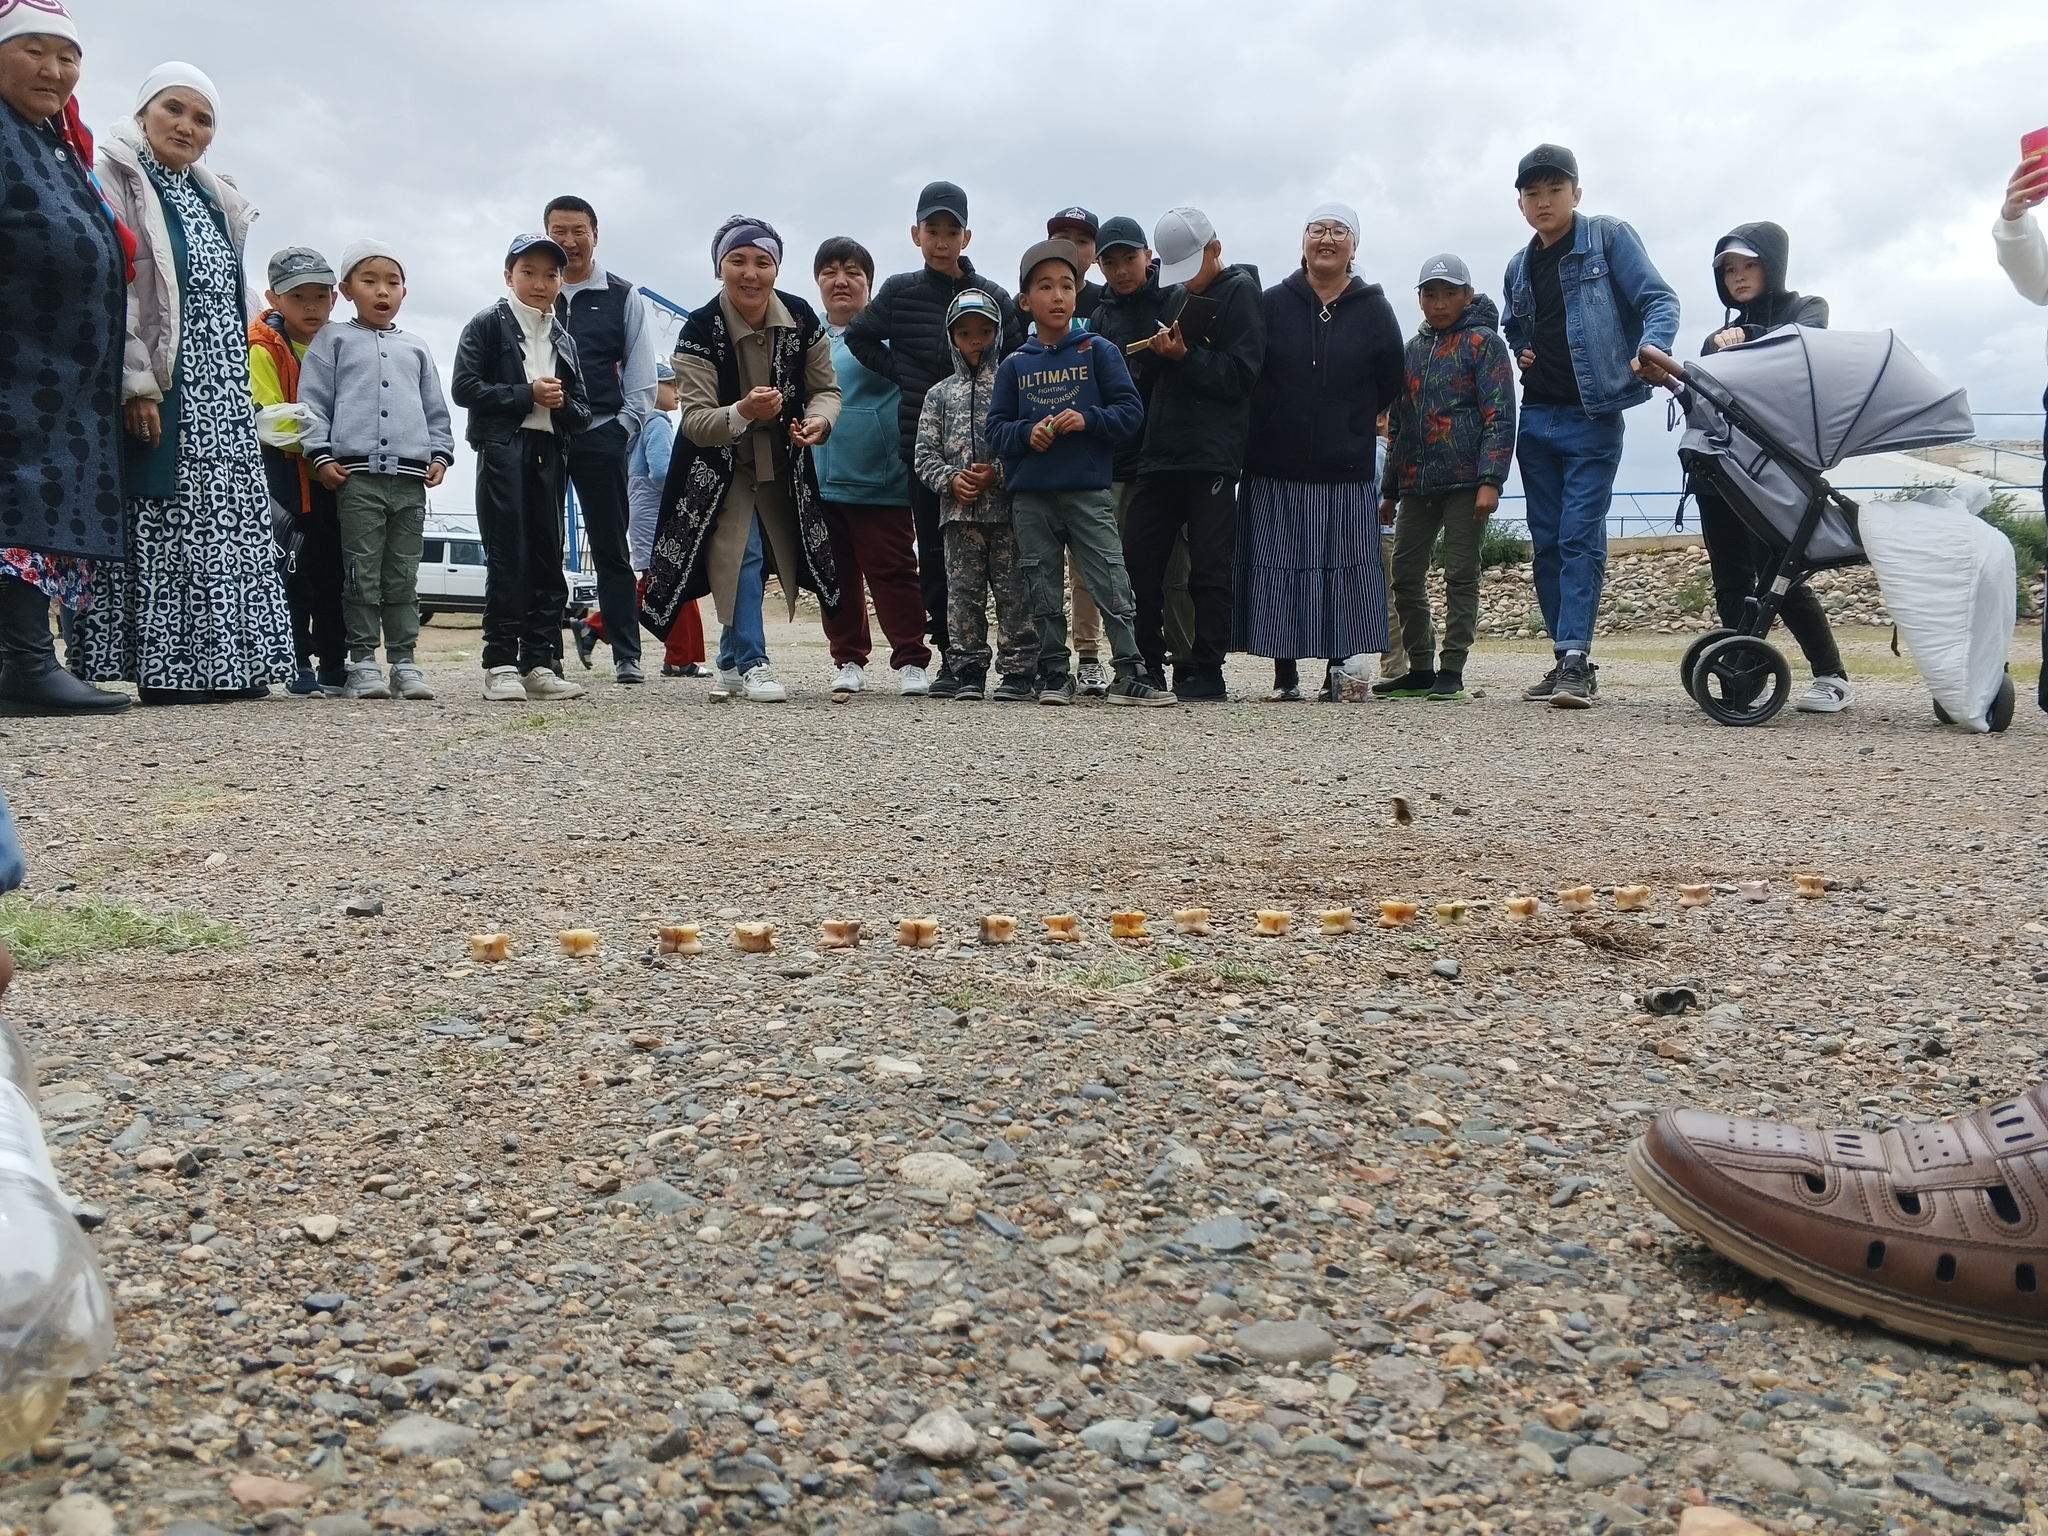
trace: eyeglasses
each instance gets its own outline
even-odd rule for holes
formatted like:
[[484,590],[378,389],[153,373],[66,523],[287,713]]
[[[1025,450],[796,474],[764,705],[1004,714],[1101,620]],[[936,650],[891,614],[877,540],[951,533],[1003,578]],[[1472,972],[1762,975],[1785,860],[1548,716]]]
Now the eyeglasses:
[[1309,225],[1306,232],[1309,237],[1317,239],[1350,239],[1353,233],[1348,226],[1340,223],[1331,223],[1326,222]]

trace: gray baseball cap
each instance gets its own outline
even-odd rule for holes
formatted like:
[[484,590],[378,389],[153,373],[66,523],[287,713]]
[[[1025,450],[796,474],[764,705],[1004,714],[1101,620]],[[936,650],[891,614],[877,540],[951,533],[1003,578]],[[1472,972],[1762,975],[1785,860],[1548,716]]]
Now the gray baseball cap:
[[1161,263],[1159,281],[1164,287],[1179,283],[1198,274],[1206,247],[1216,236],[1212,223],[1204,213],[1191,207],[1174,207],[1161,216],[1155,228],[1152,248]]
[[327,259],[318,251],[305,247],[291,247],[278,252],[270,260],[267,271],[268,290],[281,295],[306,285],[319,285],[331,288],[336,285],[336,275]]
[[1443,253],[1431,258],[1424,263],[1417,281],[1418,288],[1432,282],[1442,282],[1455,286],[1473,286],[1468,266],[1459,256],[1449,253]]

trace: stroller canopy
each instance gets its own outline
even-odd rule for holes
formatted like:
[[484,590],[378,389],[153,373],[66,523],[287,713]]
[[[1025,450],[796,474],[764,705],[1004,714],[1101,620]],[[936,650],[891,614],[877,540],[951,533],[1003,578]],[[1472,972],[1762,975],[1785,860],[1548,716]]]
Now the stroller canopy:
[[1814,472],[1826,471],[1847,457],[1965,441],[1975,434],[1965,391],[1939,381],[1892,332],[1849,332],[1787,326],[1740,347],[1689,362],[1686,371],[1702,373],[1729,392],[1759,427]]

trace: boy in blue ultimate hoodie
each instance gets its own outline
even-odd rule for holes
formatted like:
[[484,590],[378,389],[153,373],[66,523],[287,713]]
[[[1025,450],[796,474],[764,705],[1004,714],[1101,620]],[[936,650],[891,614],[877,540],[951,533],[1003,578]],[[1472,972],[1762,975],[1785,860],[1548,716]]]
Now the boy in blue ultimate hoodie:
[[999,684],[993,697],[999,702],[1030,702],[1035,694],[1039,647],[1000,464],[988,443],[987,418],[998,368],[1003,314],[993,296],[971,287],[956,295],[945,317],[956,373],[932,386],[922,404],[913,464],[920,481],[939,496],[948,594],[949,675],[933,687],[931,696],[981,700],[991,659],[987,638],[987,601],[993,593],[997,615]]
[[1143,426],[1144,408],[1118,348],[1073,327],[1081,270],[1078,250],[1067,240],[1051,239],[1031,247],[1021,263],[1019,303],[1037,332],[999,366],[987,421],[989,444],[1003,461],[1004,480],[1012,494],[1013,520],[1039,640],[1039,703],[1065,706],[1075,698],[1065,610],[1066,554],[1071,550],[1086,588],[1096,598],[1112,650],[1114,677],[1106,696],[1113,705],[1160,707],[1173,704],[1173,697],[1147,684],[1134,630],[1135,606],[1113,509],[1111,488],[1116,448],[1136,436]]

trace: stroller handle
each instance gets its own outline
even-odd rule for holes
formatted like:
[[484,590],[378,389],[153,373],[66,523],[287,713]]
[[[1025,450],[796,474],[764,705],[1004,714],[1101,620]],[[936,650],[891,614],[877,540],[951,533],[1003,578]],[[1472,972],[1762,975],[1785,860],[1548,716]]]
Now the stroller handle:
[[1641,375],[1650,384],[1667,388],[1675,394],[1680,392],[1686,382],[1685,369],[1671,355],[1652,345],[1645,343],[1639,349],[1638,359]]

